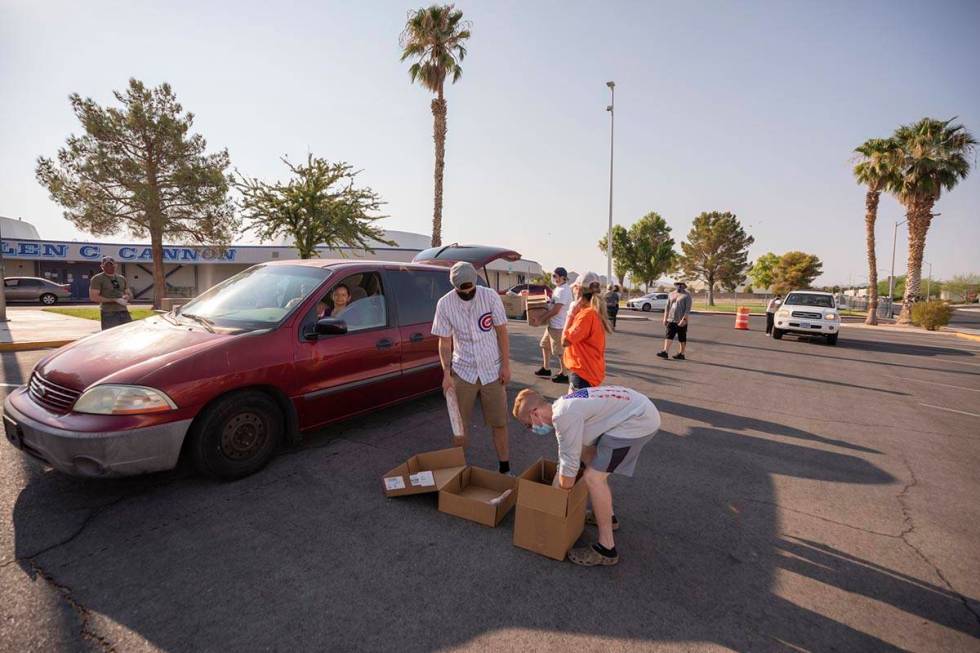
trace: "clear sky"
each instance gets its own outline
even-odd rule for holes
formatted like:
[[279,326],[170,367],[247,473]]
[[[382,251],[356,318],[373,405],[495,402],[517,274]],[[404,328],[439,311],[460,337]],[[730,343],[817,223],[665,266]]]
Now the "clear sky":
[[[461,82],[449,88],[444,241],[508,245],[546,265],[605,272],[605,260],[595,243],[607,228],[609,140],[608,79],[617,81],[614,222],[628,225],[650,210],[665,216],[679,242],[699,211],[733,210],[757,239],[750,255],[799,249],[817,254],[824,262],[823,284],[866,280],[863,189],[852,181],[850,151],[863,141],[925,116],[957,117],[980,139],[980,1],[958,2],[460,2],[473,31]],[[412,2],[21,1],[0,0],[0,215],[28,219],[48,238],[81,238],[33,178],[34,161],[41,154],[53,156],[68,134],[79,129],[66,98],[72,91],[105,102],[133,76],[153,85],[169,81],[212,148],[228,147],[233,164],[245,173],[271,180],[285,175],[278,156],[303,157],[307,151],[363,168],[361,179],[388,200],[386,228],[430,233],[432,203],[432,121],[427,93],[409,84],[406,64],[399,63],[398,37]],[[980,270],[980,171],[939,201],[925,256],[937,278]],[[883,197],[877,233],[880,269],[889,266],[893,222],[904,217],[896,201]],[[897,270],[904,270],[905,236],[900,232]]]

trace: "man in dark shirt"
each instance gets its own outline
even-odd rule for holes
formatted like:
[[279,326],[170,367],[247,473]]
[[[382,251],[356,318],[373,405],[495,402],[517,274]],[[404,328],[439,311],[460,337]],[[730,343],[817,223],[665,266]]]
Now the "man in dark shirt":
[[98,304],[100,308],[101,328],[105,330],[132,321],[127,306],[132,295],[125,277],[116,273],[116,262],[111,256],[104,256],[101,263],[102,272],[93,276],[90,281],[90,300]]

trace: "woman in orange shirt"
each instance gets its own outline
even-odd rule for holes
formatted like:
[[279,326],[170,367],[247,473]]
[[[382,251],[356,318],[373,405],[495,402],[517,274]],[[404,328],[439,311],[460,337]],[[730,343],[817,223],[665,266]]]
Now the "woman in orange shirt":
[[607,315],[605,301],[602,295],[599,277],[595,273],[587,272],[575,286],[577,301],[570,309],[563,332],[562,341],[565,348],[563,359],[565,366],[569,371],[570,385],[573,390],[601,385],[605,376],[605,335],[613,331]]

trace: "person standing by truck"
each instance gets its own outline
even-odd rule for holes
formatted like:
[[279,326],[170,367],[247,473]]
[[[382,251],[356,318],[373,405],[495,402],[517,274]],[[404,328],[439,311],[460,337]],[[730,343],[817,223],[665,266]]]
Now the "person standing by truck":
[[663,321],[666,331],[663,350],[656,355],[661,358],[667,359],[669,350],[675,335],[679,343],[680,351],[672,357],[677,360],[685,360],[688,319],[692,306],[692,298],[686,289],[686,283],[678,280],[675,284],[675,291],[670,294],[665,308]]
[[[565,268],[560,266],[555,268],[552,278],[556,285],[553,290],[549,309],[540,319],[539,323],[546,327],[539,344],[542,354],[542,367],[534,373],[537,377],[551,378],[552,382],[565,384],[569,381],[563,361],[564,350],[561,335],[565,325],[568,311],[573,302],[572,292],[568,285],[568,274]],[[550,359],[554,356],[558,362],[558,373],[552,376],[550,367]]]
[[106,330],[132,321],[127,305],[132,298],[132,294],[125,276],[116,273],[116,262],[112,256],[103,256],[101,264],[102,272],[92,276],[90,282],[89,299],[100,306],[100,313],[101,329]]
[[485,423],[491,428],[501,473],[509,473],[508,416],[506,386],[511,377],[506,313],[499,295],[488,287],[477,285],[477,272],[469,262],[458,262],[450,269],[450,281],[455,288],[438,300],[431,333],[439,338],[439,357],[443,372],[442,388],[445,393],[455,393],[463,423],[464,435],[460,438],[454,438],[454,446],[467,446],[472,413],[477,396],[479,396]]
[[766,325],[765,334],[770,335],[774,325],[774,317],[782,303],[781,295],[777,293],[768,303],[766,310]]

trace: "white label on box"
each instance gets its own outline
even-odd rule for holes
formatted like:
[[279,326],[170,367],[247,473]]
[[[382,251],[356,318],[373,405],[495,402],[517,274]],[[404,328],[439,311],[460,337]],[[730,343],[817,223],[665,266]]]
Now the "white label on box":
[[398,476],[399,477],[388,477],[384,478],[385,486],[387,490],[391,491],[400,489],[404,489],[406,487],[404,481],[402,477]]
[[410,475],[410,481],[413,486],[434,486],[435,484],[433,474],[431,471],[425,471]]

